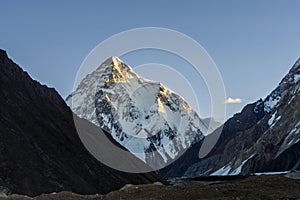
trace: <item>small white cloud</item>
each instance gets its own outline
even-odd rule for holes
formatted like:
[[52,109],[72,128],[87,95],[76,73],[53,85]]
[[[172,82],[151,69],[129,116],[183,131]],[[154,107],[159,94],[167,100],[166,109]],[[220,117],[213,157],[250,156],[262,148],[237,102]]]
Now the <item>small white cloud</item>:
[[242,99],[240,98],[233,98],[229,97],[225,102],[227,104],[232,104],[241,103],[242,101]]

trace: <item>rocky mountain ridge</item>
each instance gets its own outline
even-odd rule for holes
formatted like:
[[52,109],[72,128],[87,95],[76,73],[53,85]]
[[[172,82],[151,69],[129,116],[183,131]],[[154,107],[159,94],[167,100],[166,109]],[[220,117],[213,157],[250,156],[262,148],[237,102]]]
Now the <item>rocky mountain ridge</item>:
[[199,159],[197,153],[201,147],[201,143],[196,144],[192,147],[175,163],[160,172],[160,176],[171,177],[180,176],[187,177],[191,177],[207,175],[243,175],[258,172],[283,171],[299,169],[300,159],[300,136],[299,132],[300,118],[300,80],[300,58],[293,66],[289,72],[282,80],[276,89],[271,92],[264,100],[261,99],[254,103],[246,105],[241,112],[236,114],[225,123],[221,130],[221,135],[217,143],[209,155],[202,159]]

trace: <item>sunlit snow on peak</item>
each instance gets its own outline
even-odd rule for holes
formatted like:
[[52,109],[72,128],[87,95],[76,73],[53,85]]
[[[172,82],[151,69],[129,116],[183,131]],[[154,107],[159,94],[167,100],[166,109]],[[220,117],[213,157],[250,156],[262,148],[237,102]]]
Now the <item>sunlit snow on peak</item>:
[[129,66],[116,57],[111,57],[102,64],[91,74],[82,80],[76,91],[72,93],[72,109],[77,115],[90,121],[97,125],[110,134],[119,143],[147,163],[153,161],[157,155],[166,162],[171,158],[175,158],[180,152],[186,149],[195,142],[203,139],[204,135],[207,131],[207,127],[203,123],[198,115],[183,98],[167,88],[160,83],[144,79],[136,74]]

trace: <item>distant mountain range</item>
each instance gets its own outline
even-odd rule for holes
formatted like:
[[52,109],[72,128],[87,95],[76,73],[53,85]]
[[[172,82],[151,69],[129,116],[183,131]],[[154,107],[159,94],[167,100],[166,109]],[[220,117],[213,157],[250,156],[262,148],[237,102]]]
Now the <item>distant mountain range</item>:
[[[199,151],[210,120],[200,118],[188,105],[183,98],[164,87],[162,84],[143,79],[133,72],[131,68],[116,57],[112,57],[99,66],[94,72],[83,79],[78,87],[67,99],[72,106],[73,111],[78,115],[94,123],[110,134],[120,144],[148,164],[157,158],[160,162],[167,163],[179,157],[175,162],[159,171],[159,175],[163,177],[189,177],[213,175],[239,175],[257,172],[282,171],[299,169],[300,161],[299,145],[300,137],[300,108],[299,104],[300,78],[300,61],[298,60],[276,89],[263,100],[261,99],[254,103],[245,106],[242,111],[231,118],[222,126],[206,137],[206,139],[213,138],[215,134],[222,133],[212,152],[203,159],[199,159]],[[179,153],[185,151],[183,156]],[[156,152],[151,154],[146,152]]]
[[[134,174],[117,171],[101,163],[86,150],[77,133],[74,121],[88,129],[83,133],[89,136],[93,133],[100,134],[119,147],[134,154],[130,158],[142,164],[160,167],[172,163],[156,172],[160,177],[168,178],[177,177],[191,177],[221,175],[245,175],[260,172],[300,170],[300,58],[277,86],[266,98],[245,106],[240,113],[236,114],[215,130],[208,128],[211,121],[216,127],[220,125],[211,119],[201,119],[182,97],[176,94],[161,84],[139,77],[131,68],[116,57],[111,57],[83,79],[76,90],[67,98],[68,106],[55,90],[35,81],[6,55],[6,51],[0,50],[0,192],[24,194],[29,196],[62,191],[70,191],[81,194],[104,193],[119,189],[126,184],[151,183],[162,180],[154,173]],[[220,133],[222,133],[212,151],[204,158],[199,159],[199,152],[204,139],[209,139]],[[207,131],[212,133],[206,136]]]

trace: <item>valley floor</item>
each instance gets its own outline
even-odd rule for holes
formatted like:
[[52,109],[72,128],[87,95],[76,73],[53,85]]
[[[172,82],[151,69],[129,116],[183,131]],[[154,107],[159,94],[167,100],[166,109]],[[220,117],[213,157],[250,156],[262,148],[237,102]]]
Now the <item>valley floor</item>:
[[33,198],[18,196],[0,198],[0,200],[32,200],[30,199],[39,200],[122,200],[161,200],[168,199],[173,200],[212,199],[231,199],[229,200],[247,199],[300,199],[300,180],[296,179],[288,178],[283,175],[263,175],[259,176],[254,176],[242,179],[229,181],[220,183],[208,184],[197,183],[195,184],[184,186],[171,186],[149,185],[130,186],[120,190],[112,192],[106,195],[80,195],[67,192],[62,192],[57,194],[43,195]]

